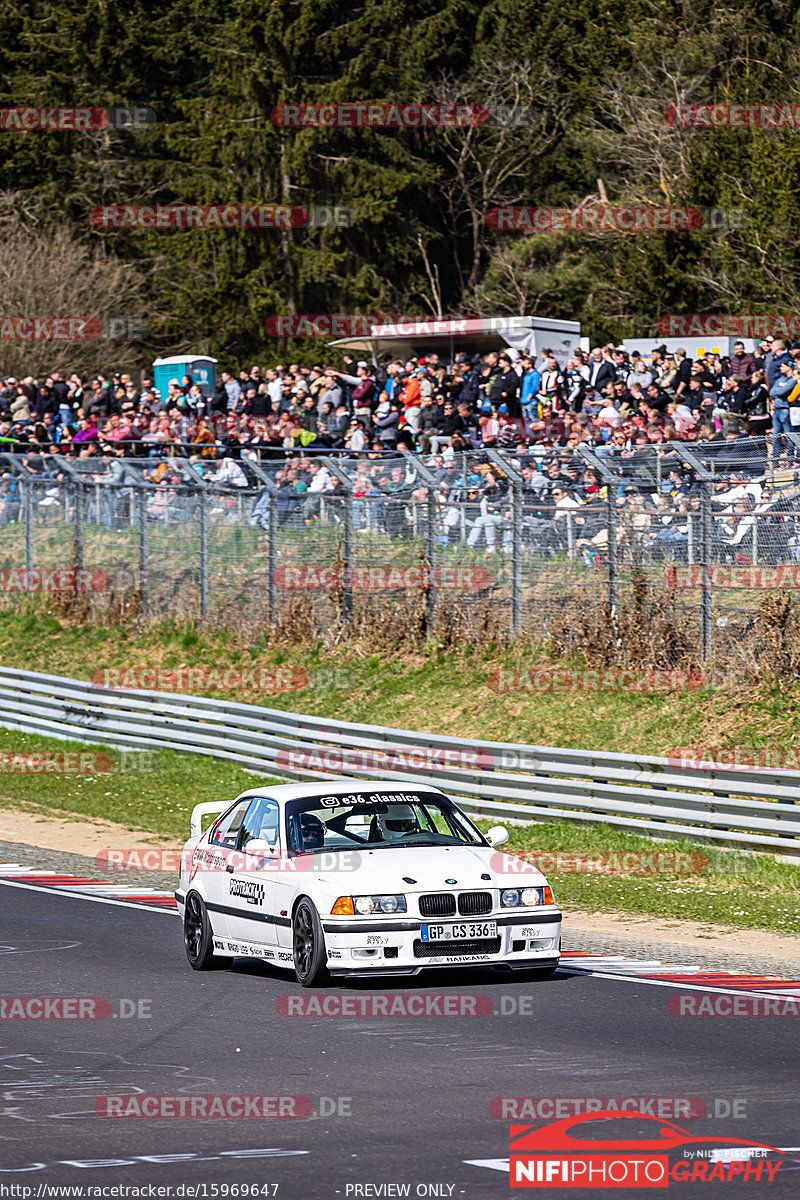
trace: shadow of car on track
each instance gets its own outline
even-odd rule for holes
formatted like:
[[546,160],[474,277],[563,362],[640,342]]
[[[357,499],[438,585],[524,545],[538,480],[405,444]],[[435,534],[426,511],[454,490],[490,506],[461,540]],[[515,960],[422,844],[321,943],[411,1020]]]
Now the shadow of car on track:
[[[319,990],[326,992],[337,991],[353,992],[374,991],[404,993],[446,988],[452,989],[479,984],[488,988],[502,988],[512,984],[534,983],[537,988],[575,981],[579,977],[559,968],[550,979],[537,978],[535,968],[529,971],[513,969],[502,966],[474,966],[461,970],[457,968],[427,969],[415,976],[378,975],[374,978],[364,977],[338,978],[331,980]],[[304,990],[290,974],[260,960],[241,957],[236,958],[226,974],[274,980],[286,985],[289,990],[300,992]]]

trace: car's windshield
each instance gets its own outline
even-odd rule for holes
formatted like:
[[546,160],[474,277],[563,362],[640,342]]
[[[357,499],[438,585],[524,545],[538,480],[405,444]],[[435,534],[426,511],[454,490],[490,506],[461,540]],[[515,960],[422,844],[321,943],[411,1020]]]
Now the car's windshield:
[[358,846],[366,846],[370,849],[429,846],[488,845],[481,833],[451,801],[435,793],[414,792],[317,795],[287,805],[288,846],[292,850],[302,852],[352,850]]

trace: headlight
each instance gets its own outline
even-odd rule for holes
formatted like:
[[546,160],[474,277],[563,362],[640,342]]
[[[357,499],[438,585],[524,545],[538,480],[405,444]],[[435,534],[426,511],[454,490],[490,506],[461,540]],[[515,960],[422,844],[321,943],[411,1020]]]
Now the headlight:
[[519,906],[530,907],[554,904],[552,889],[548,886],[541,888],[507,889],[501,892],[501,906],[510,908]]
[[341,897],[335,902],[331,911],[333,915],[353,915],[392,914],[407,911],[405,895],[397,895],[369,896]]

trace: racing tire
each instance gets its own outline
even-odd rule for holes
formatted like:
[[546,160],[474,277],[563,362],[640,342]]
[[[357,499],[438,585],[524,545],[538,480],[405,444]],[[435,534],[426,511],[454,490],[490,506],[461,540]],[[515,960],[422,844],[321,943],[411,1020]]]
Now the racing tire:
[[193,891],[188,894],[185,901],[184,924],[184,941],[187,958],[192,969],[197,971],[216,969],[228,965],[230,960],[224,960],[214,954],[213,947],[213,931],[206,905],[198,893]]
[[292,943],[294,968],[297,979],[301,986],[307,988],[318,986],[328,980],[327,955],[323,931],[317,910],[312,902],[307,898],[303,898],[296,908],[292,923]]

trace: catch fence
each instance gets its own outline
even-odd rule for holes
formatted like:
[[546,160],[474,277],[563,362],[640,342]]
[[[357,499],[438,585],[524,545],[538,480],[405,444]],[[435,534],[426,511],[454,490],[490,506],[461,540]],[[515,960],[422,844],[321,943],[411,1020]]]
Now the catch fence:
[[114,604],[143,617],[186,616],[214,625],[263,627],[293,612],[308,634],[395,619],[422,637],[444,616],[470,622],[488,637],[557,638],[562,647],[583,631],[616,627],[626,613],[652,630],[670,627],[661,665],[707,661],[752,630],[767,594],[786,598],[800,586],[800,437],[787,437],[787,457],[772,457],[770,441],[756,437],[696,444],[573,446],[449,454],[315,455],[297,451],[283,457],[220,462],[3,454],[0,458],[0,584],[8,605],[27,592],[48,590],[47,571],[91,573],[88,601],[99,616]]

